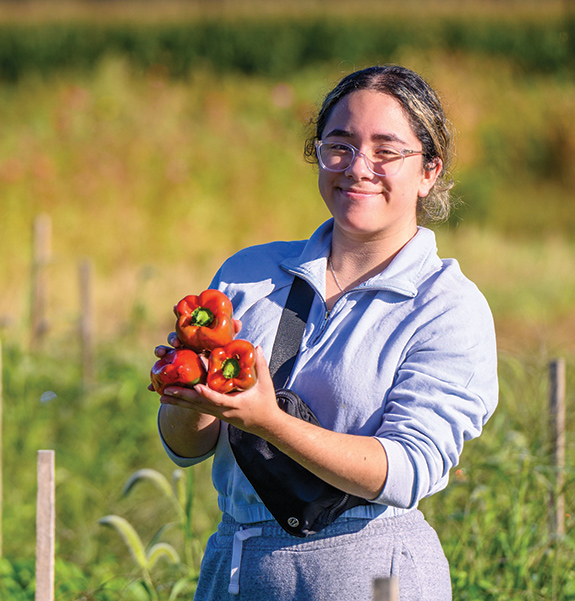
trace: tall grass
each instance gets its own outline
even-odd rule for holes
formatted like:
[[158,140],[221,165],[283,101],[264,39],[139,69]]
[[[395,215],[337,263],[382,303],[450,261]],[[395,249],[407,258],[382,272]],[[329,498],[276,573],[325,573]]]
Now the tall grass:
[[[74,354],[56,353],[29,356],[12,343],[5,350],[4,481],[11,484],[4,489],[4,555],[15,565],[23,586],[30,581],[17,562],[34,558],[35,464],[37,448],[52,448],[56,450],[57,556],[61,562],[56,577],[61,591],[100,591],[93,598],[109,601],[121,590],[127,600],[135,589],[128,584],[140,580],[141,565],[135,564],[119,535],[97,523],[103,516],[112,514],[128,521],[138,532],[140,555],[168,542],[183,558],[190,544],[203,548],[219,517],[207,463],[193,468],[192,505],[185,504],[185,522],[168,494],[161,494],[153,484],[132,484],[154,470],[169,478],[174,470],[160,446],[155,427],[157,395],[146,390],[149,361],[146,354],[120,342],[116,349],[102,349],[98,367],[99,383],[91,392],[79,391],[79,366]],[[564,601],[575,599],[573,555],[575,448],[572,441],[575,381],[574,354],[567,355],[568,379],[566,506],[567,536],[557,539],[548,528],[548,506],[554,479],[547,422],[548,385],[545,361],[541,357],[521,358],[502,352],[500,356],[501,405],[479,439],[468,443],[447,489],[421,503],[422,509],[439,534],[451,565],[455,599]],[[158,585],[161,600],[187,574],[180,568],[150,563],[151,581]],[[178,520],[193,534],[193,540],[167,525]],[[0,598],[11,572],[0,564]],[[57,398],[44,405],[39,400],[46,388],[57,392]],[[198,564],[196,555],[189,563],[192,576]],[[73,578],[70,566],[76,566],[77,574]],[[131,494],[122,495],[124,485]]]
[[[548,385],[546,365],[538,358],[520,360],[506,353],[500,353],[500,406],[480,438],[467,444],[458,469],[452,475],[452,481],[446,491],[423,501],[421,508],[439,532],[451,564],[455,599],[477,599],[493,601],[516,600],[575,599],[573,553],[573,528],[575,521],[573,515],[575,472],[569,459],[565,487],[567,536],[559,539],[549,528],[550,496],[554,480],[548,424]],[[571,369],[568,383],[569,399],[573,399],[575,379]],[[573,424],[574,410],[571,402],[568,411],[568,423]],[[575,447],[568,442],[568,456],[572,457]]]
[[[135,524],[145,544],[149,544],[160,527],[178,519],[173,503],[142,485],[127,497],[122,496],[122,489],[130,474],[144,467],[170,474],[174,467],[165,455],[156,434],[157,394],[147,390],[149,369],[154,360],[125,341],[117,348],[101,349],[98,365],[99,384],[89,391],[82,390],[77,355],[58,344],[48,353],[33,355],[24,352],[17,343],[4,345],[4,481],[11,484],[4,488],[4,556],[11,558],[33,558],[35,551],[35,503],[36,451],[42,448],[55,449],[56,455],[57,557],[79,567],[92,585],[112,587],[117,579],[136,578],[139,569],[132,565],[121,540],[112,532],[99,525],[98,520],[108,514],[117,514]],[[209,463],[194,471],[198,484],[192,490],[193,498],[188,527],[196,542],[187,541],[187,545],[204,545],[218,515],[218,510],[210,480]],[[182,547],[182,538],[175,530],[164,534],[163,542],[170,542],[177,546],[182,557],[188,557],[188,550]],[[47,390],[55,391],[56,398],[47,403],[41,403],[41,395]],[[3,590],[0,569],[0,599]]]

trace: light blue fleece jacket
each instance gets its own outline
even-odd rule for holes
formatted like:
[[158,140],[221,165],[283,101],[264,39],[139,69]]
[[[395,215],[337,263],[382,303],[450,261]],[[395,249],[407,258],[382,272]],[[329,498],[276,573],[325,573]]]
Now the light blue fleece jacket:
[[[495,336],[491,311],[479,289],[463,275],[456,260],[438,258],[434,233],[422,227],[385,270],[341,296],[328,314],[325,301],[326,260],[330,252],[333,221],[329,219],[306,241],[278,242],[247,248],[228,259],[217,273],[211,286],[224,292],[234,304],[234,317],[243,321],[239,337],[261,346],[268,361],[281,314],[295,273],[307,281],[316,291],[298,356],[288,384],[313,410],[323,427],[335,431],[378,438],[388,457],[388,475],[381,494],[373,503],[346,511],[345,517],[392,517],[415,508],[419,500],[446,487],[450,469],[457,464],[465,441],[478,436],[496,406],[498,395]],[[228,440],[227,425],[223,423],[215,450],[212,474],[220,509],[242,523],[273,519],[235,462]],[[164,442],[167,453],[178,466],[188,467],[209,457],[187,458],[176,456]]]

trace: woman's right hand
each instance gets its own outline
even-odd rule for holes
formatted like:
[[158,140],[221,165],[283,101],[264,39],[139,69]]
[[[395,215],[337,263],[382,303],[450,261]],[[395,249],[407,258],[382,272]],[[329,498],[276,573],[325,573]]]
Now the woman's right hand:
[[[159,425],[162,436],[167,445],[178,455],[184,457],[195,457],[202,456],[212,449],[217,442],[219,434],[219,419],[212,415],[204,414],[190,403],[186,401],[185,396],[189,394],[196,396],[197,392],[187,388],[179,388],[170,386],[171,395],[164,394],[160,396],[161,409],[159,415]],[[154,351],[156,357],[161,358],[171,350],[182,346],[175,331],[168,335],[168,346],[164,345],[157,346]],[[233,320],[234,337],[241,329],[241,321]]]
[[176,332],[171,332],[168,336],[168,345],[160,345],[154,348],[154,352],[155,356],[160,359],[168,352],[174,348],[178,348],[181,346],[181,342],[177,336]]

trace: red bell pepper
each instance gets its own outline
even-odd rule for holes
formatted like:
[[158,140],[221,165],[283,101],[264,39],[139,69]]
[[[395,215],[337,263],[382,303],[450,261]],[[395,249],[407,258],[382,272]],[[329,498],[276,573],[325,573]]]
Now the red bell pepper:
[[199,383],[205,383],[206,379],[206,370],[199,356],[193,351],[189,349],[178,348],[169,351],[153,365],[150,375],[153,389],[160,394],[163,394],[165,388],[170,385],[181,386],[191,388]]
[[199,296],[189,295],[182,299],[176,306],[174,310],[177,316],[176,333],[183,346],[190,348],[197,352],[210,351],[216,348],[224,346],[233,339],[233,307],[226,295],[217,290],[208,289],[202,292]]
[[239,340],[234,340],[223,347],[213,350],[209,356],[207,380],[207,384],[211,389],[223,393],[246,390],[252,387],[256,382],[255,359],[255,349],[249,341]]

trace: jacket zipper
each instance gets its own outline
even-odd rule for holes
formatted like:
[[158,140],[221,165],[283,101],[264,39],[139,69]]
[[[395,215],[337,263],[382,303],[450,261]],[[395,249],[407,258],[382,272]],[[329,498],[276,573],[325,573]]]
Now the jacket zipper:
[[316,344],[322,336],[327,326],[329,320],[336,306],[344,296],[354,291],[352,290],[343,294],[338,298],[334,304],[331,309],[327,309],[327,306],[324,300],[324,304],[326,307],[326,309],[323,320],[319,329],[319,331],[312,342],[312,346]]

